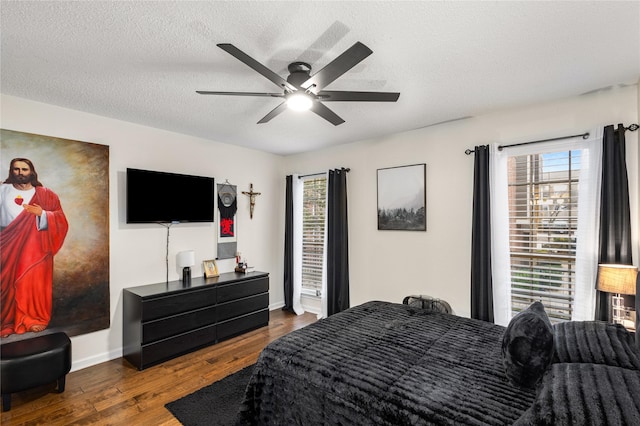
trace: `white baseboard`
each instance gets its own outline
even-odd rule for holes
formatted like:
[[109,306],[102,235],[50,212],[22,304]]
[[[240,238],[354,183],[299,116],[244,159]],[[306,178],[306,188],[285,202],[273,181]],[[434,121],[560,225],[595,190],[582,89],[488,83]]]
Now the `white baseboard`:
[[94,366],[98,364],[122,357],[123,355],[123,348],[121,347],[105,353],[103,353],[92,356],[79,360],[72,362],[71,372],[77,371],[89,367]]
[[276,302],[269,305],[269,311],[274,311],[272,310],[280,309],[285,306],[284,301],[278,301],[280,302]]
[[[321,313],[321,309],[317,304],[309,303],[305,303],[303,297],[303,301],[302,305],[305,312],[308,312],[316,315],[320,315]],[[270,304],[269,307],[269,311],[272,311],[284,307],[284,302],[275,302],[277,303]]]

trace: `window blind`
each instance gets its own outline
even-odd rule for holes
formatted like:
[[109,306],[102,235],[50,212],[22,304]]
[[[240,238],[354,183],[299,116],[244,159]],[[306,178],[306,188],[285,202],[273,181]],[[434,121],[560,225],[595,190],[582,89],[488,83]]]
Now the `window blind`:
[[580,170],[581,150],[527,155],[510,157],[508,161],[509,233],[511,280],[511,298],[513,315],[521,311],[535,301],[542,301],[552,323],[571,319],[575,293],[576,236],[578,219],[578,185]]
[[326,177],[305,179],[303,185],[303,224],[302,247],[302,287],[303,293],[321,296],[322,285],[326,213],[326,201],[327,181]]

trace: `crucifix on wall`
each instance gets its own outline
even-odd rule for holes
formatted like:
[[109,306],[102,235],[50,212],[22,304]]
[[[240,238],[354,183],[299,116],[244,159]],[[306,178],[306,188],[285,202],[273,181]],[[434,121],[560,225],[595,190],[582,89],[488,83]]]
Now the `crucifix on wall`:
[[250,197],[250,217],[252,220],[255,204],[255,197],[262,194],[259,192],[254,192],[253,189],[253,185],[254,184],[250,183],[250,191],[243,191],[242,193]]

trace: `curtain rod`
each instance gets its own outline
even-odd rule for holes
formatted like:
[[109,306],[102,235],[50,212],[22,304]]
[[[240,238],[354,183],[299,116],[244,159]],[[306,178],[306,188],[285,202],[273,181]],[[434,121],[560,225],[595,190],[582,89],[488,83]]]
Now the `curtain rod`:
[[[318,176],[326,174],[326,172],[317,172],[319,173],[314,173],[303,175],[299,175],[298,177],[299,179],[312,176]],[[342,168],[343,171],[348,172],[350,171],[350,168]]]
[[[514,144],[506,145],[502,145],[498,146],[498,150],[501,150],[505,148],[525,145],[537,143],[554,141],[573,138],[576,137],[581,137],[586,140],[590,136],[590,132],[586,132],[582,134],[570,135],[547,139],[532,141]],[[632,124],[625,128],[625,130],[632,131],[636,131],[640,126],[637,124]],[[467,149],[464,154],[469,155],[475,153],[475,149]]]
[[573,138],[577,137],[581,137],[587,140],[590,135],[589,131],[585,133],[558,137],[540,140],[531,141],[527,142],[498,146],[498,150],[502,150],[502,149],[511,147],[520,146],[538,143],[554,141]]

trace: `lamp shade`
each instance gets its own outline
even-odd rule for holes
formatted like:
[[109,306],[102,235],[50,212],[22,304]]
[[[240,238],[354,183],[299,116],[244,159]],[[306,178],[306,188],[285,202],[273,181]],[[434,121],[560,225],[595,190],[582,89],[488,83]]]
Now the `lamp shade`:
[[180,267],[189,267],[195,265],[195,255],[193,250],[189,250],[187,251],[182,251],[177,254],[177,265]]
[[638,271],[638,268],[631,265],[609,264],[600,264],[598,272],[597,289],[604,292],[631,295],[635,294],[636,290],[636,279]]

